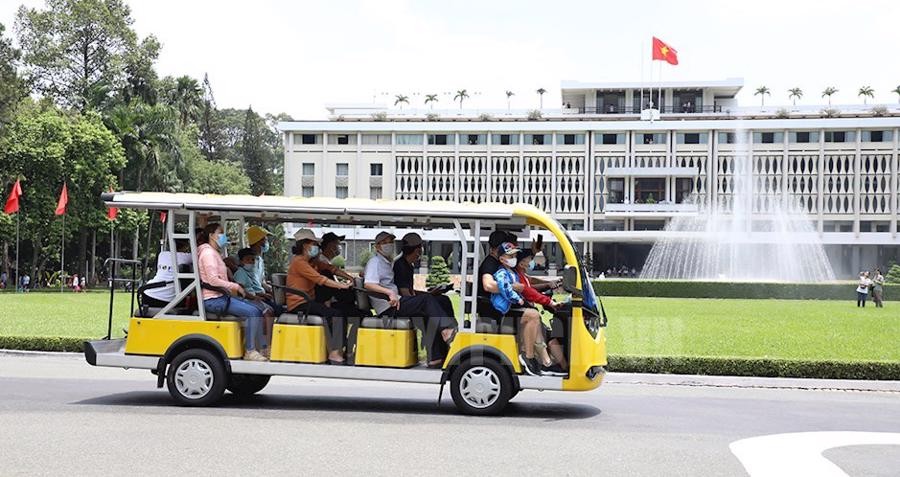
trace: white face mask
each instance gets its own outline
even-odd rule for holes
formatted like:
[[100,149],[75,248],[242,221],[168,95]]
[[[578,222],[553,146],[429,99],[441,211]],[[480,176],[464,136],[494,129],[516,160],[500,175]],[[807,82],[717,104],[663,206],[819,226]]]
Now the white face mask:
[[392,258],[395,254],[395,243],[385,243],[378,246],[379,250],[385,257]]
[[504,257],[502,261],[507,266],[511,268],[514,268],[517,264],[517,258],[515,257],[508,258]]

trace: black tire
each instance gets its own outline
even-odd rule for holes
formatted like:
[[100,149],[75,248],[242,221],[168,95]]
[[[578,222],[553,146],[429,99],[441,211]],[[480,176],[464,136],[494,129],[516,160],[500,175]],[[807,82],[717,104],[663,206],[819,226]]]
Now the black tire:
[[[184,406],[210,406],[216,404],[224,393],[228,379],[224,363],[220,357],[205,349],[189,349],[178,354],[169,366],[166,379],[168,391],[178,404]],[[186,393],[186,389],[205,389],[203,393],[198,392],[193,395]]]
[[[506,405],[513,395],[513,381],[509,369],[502,365],[496,360],[489,358],[485,358],[476,363],[469,360],[464,361],[454,369],[450,376],[451,394],[452,398],[458,410],[464,414],[484,416],[496,415],[502,412]],[[473,377],[485,381],[481,384],[489,383],[496,386],[496,393],[486,392],[490,397],[485,399],[482,405],[474,405],[464,394],[472,396],[473,392],[477,395],[477,390],[466,392],[462,389],[468,373],[470,381]]]
[[243,398],[249,397],[264,389],[269,382],[271,377],[267,375],[239,374],[232,374],[226,389],[236,396]]

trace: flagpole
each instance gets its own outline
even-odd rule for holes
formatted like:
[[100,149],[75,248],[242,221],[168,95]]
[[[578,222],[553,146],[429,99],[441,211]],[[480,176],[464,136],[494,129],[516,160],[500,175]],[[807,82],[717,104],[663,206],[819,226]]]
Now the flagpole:
[[65,233],[65,214],[63,214],[62,230],[61,239],[61,266],[60,273],[61,287],[60,291],[63,292],[65,281],[64,263],[65,263],[64,239]]
[[19,285],[19,239],[19,216],[21,213],[21,211],[17,211],[16,214],[16,259],[15,280],[15,284],[16,290],[18,293]]

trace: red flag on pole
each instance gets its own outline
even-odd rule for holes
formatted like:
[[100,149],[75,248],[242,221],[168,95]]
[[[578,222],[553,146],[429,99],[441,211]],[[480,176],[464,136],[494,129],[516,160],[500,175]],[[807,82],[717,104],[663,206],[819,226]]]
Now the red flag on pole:
[[162,210],[159,214],[160,221],[161,223],[165,223],[167,219],[167,212],[163,211]]
[[15,213],[19,211],[19,200],[22,195],[22,191],[19,179],[14,184],[11,192],[7,200],[3,211],[7,214],[11,214]]
[[677,51],[676,50],[654,36],[652,39],[652,60],[662,60],[667,62],[672,65],[678,65]]
[[59,198],[57,207],[55,211],[55,215],[60,216],[65,214],[68,201],[67,185],[65,181]]
[[[118,208],[114,207],[109,207],[108,210],[107,216],[108,220],[115,220],[117,216],[118,210]],[[112,188],[110,188],[110,192],[114,192]]]

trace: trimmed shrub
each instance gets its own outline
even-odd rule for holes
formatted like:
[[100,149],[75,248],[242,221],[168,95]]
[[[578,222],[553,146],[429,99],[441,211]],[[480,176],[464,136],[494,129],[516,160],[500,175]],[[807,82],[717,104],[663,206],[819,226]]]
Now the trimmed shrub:
[[431,259],[431,263],[429,269],[429,273],[426,278],[426,286],[430,288],[441,285],[450,283],[450,276],[449,269],[445,260],[442,256],[433,256]]
[[84,338],[59,337],[24,336],[0,336],[0,349],[16,350],[37,351],[78,352],[83,352]]
[[[838,283],[785,283],[763,282],[725,282],[674,280],[625,280],[608,279],[594,281],[593,285],[596,293],[601,296],[631,296],[685,298],[757,299],[822,300],[855,300],[856,282]],[[900,296],[900,285],[889,285],[885,284],[884,296]]]
[[900,380],[900,362],[862,361],[864,362],[819,361],[755,358],[690,357],[686,356],[636,356],[620,355],[609,357],[609,370],[615,372],[652,373],[657,374],[686,374],[732,376],[781,377],[825,379]]

